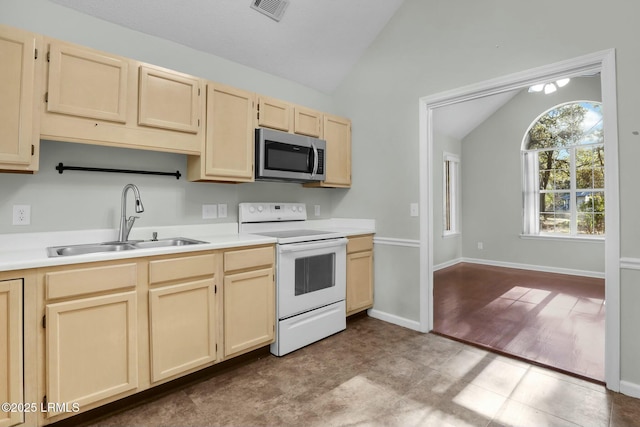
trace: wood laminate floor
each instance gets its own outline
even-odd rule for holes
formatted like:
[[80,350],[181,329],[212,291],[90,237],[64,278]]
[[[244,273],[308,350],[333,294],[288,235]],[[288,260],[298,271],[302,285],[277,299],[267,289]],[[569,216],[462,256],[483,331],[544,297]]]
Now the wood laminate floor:
[[605,296],[604,280],[601,279],[463,263],[434,272],[434,331],[440,334],[573,374],[604,382]]

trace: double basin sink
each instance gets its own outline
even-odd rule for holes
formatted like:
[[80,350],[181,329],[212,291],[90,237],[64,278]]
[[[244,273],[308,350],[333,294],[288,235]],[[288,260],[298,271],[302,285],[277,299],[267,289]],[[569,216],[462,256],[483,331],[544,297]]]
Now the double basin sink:
[[206,242],[187,238],[180,237],[176,238],[142,241],[112,242],[72,245],[51,247],[47,248],[47,253],[49,257],[54,257],[69,256],[96,253],[126,251],[131,250],[155,248],[185,246],[208,243]]

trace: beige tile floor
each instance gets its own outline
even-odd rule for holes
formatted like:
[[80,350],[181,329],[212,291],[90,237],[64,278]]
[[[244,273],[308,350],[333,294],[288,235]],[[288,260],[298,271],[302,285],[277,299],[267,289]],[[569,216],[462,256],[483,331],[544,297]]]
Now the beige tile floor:
[[640,400],[610,392],[601,386],[494,354],[431,334],[423,334],[363,316],[349,321],[347,330],[281,358],[266,356],[206,379],[192,383],[163,396],[88,424],[94,426],[354,426],[361,425],[402,426],[640,426]]

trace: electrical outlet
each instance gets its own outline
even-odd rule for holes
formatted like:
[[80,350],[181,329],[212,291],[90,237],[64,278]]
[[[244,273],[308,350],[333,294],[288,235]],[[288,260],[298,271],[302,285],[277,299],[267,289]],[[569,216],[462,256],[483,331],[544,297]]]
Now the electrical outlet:
[[203,204],[202,207],[202,218],[205,219],[214,219],[218,217],[218,212],[217,205],[215,204]]
[[30,225],[30,205],[13,205],[13,225]]
[[227,204],[218,204],[218,217],[221,218],[226,218],[227,216]]
[[320,205],[314,205],[314,215],[316,216],[320,216]]
[[483,250],[483,242],[477,242],[477,247],[479,250]]

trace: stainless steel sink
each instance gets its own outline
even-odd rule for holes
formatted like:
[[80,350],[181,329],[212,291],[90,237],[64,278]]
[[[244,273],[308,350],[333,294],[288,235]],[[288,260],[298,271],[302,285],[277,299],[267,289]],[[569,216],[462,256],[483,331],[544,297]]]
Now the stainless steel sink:
[[184,246],[197,244],[208,243],[206,242],[192,239],[184,238],[175,238],[154,240],[144,241],[140,241],[133,243],[134,247],[139,249],[148,248],[153,248],[175,246]]
[[115,242],[97,243],[75,245],[59,246],[47,248],[47,253],[49,257],[71,256],[78,255],[96,253],[120,251],[178,246],[182,246],[207,243],[203,241],[179,237],[180,238],[173,238],[157,240],[141,241]]

